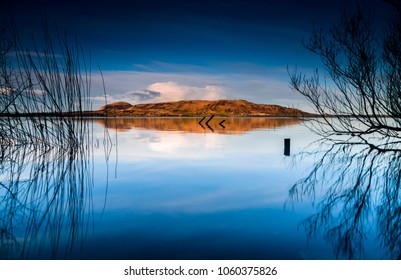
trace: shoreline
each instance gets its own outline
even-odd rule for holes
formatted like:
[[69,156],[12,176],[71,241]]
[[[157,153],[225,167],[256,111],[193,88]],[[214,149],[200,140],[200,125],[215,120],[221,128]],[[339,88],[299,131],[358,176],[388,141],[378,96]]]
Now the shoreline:
[[[211,117],[212,115],[129,115],[109,114],[111,115],[103,114],[77,113],[63,113],[59,114],[49,113],[41,113],[19,114],[0,114],[0,118],[20,118],[18,117],[27,118],[66,118],[128,118],[196,118]],[[213,115],[215,119],[216,118],[298,118],[302,119],[322,117],[323,116],[318,116],[310,115],[306,116],[292,115],[236,115],[238,116],[232,115]]]

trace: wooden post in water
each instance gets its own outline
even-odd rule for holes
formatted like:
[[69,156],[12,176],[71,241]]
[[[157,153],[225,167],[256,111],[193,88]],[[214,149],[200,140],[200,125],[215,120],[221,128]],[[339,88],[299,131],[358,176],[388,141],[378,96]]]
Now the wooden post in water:
[[286,156],[290,156],[290,138],[285,138],[284,141],[284,155]]

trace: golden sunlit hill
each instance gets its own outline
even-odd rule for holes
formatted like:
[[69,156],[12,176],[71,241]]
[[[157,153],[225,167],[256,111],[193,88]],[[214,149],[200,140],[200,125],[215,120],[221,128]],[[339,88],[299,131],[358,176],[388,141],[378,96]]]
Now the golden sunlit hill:
[[98,109],[94,114],[101,116],[208,116],[212,115],[229,117],[232,116],[244,116],[271,116],[290,117],[311,116],[312,114],[293,108],[285,107],[277,105],[257,104],[243,100],[219,100],[215,101],[197,100],[185,100],[185,101],[154,103],[132,105],[126,102],[121,102],[121,101],[108,104]]
[[110,110],[114,111],[121,110],[125,110],[132,107],[133,105],[129,104],[131,103],[120,101],[105,105],[98,109],[98,111]]

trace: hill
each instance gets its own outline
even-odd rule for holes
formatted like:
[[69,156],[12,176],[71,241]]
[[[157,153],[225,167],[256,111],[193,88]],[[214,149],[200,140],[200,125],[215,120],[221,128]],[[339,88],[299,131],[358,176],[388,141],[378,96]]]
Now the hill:
[[98,109],[95,113],[96,115],[109,116],[208,116],[212,115],[229,117],[232,116],[277,116],[310,116],[312,115],[297,109],[275,105],[261,104],[257,104],[243,100],[220,100],[216,101],[196,100],[185,100],[185,101],[154,103],[132,105],[126,102],[116,102],[108,104]]

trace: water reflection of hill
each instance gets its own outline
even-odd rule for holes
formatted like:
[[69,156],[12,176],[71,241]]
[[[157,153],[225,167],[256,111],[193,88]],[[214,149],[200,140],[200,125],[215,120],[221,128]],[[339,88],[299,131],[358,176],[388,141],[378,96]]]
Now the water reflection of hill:
[[[135,128],[155,130],[166,131],[179,131],[193,133],[213,133],[211,132],[226,134],[241,134],[250,131],[260,129],[272,129],[300,124],[300,120],[295,118],[214,118],[206,125],[207,118],[199,125],[200,118],[101,118],[96,120],[96,122],[104,127],[122,132]],[[221,126],[219,123],[224,120]]]

